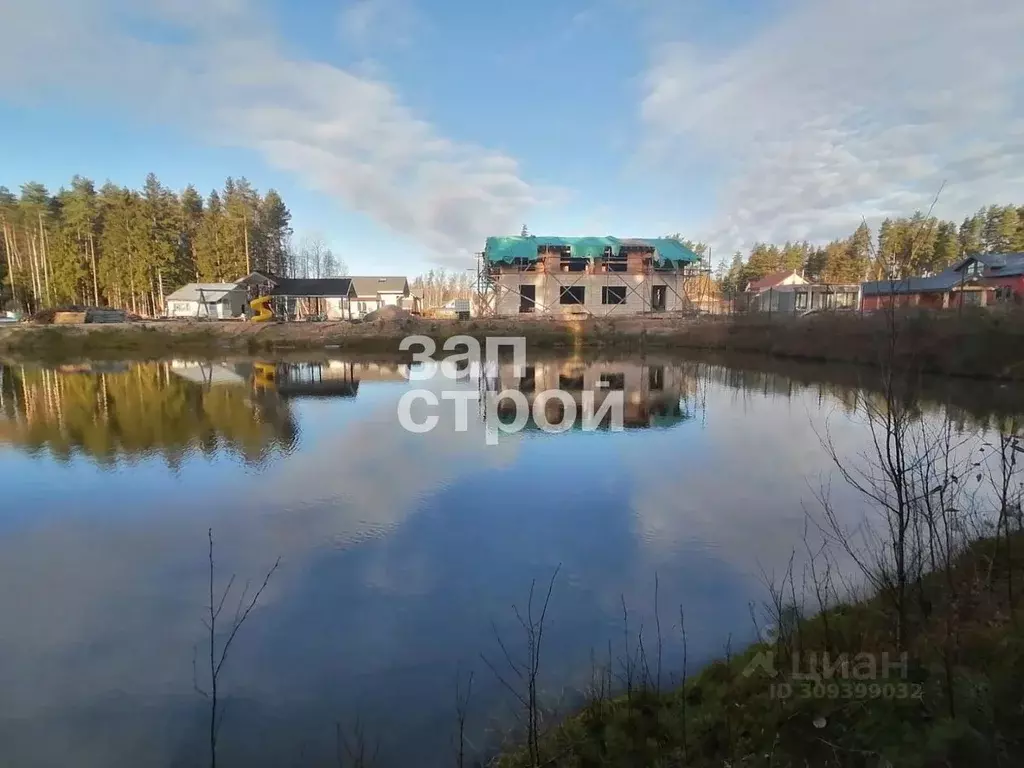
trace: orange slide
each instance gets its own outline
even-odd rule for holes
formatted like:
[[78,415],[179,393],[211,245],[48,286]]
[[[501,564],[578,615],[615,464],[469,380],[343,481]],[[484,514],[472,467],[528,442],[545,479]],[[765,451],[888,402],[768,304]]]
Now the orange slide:
[[269,305],[271,300],[270,295],[256,298],[249,303],[254,312],[251,321],[256,322],[264,322],[274,318],[274,314]]

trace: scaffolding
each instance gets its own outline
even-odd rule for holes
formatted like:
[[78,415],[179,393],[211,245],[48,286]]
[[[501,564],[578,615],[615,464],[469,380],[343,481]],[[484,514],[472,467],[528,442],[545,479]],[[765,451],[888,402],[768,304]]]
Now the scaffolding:
[[[656,268],[652,257],[643,256],[641,270],[628,271],[629,260],[611,259],[607,255],[601,259],[578,259],[587,262],[585,268],[569,271],[551,270],[546,267],[552,254],[547,246],[540,247],[536,260],[524,263],[495,265],[489,262],[484,251],[476,253],[476,284],[475,307],[478,317],[498,317],[502,297],[511,294],[519,298],[521,308],[527,301],[533,309],[508,314],[525,314],[588,315],[592,317],[620,316],[642,314],[691,314],[708,311],[706,306],[715,299],[715,289],[711,278],[710,253],[687,265]],[[563,312],[544,302],[536,294],[528,298],[520,289],[524,284],[509,285],[502,281],[503,275],[524,275],[536,273],[543,281],[552,280],[558,288],[559,295],[588,278],[605,277],[600,286],[623,286],[640,299],[640,311],[616,312],[617,304],[608,304],[605,312],[597,313],[584,303],[568,305],[574,308],[571,312]],[[664,307],[656,307],[652,290],[640,291],[640,287],[647,288],[664,287],[666,294],[670,292],[678,299],[677,309],[670,312]],[[614,262],[625,263],[625,270],[609,270],[609,264]],[[626,277],[642,276],[639,286]],[[672,277],[673,281],[655,282],[659,276]],[[576,276],[570,281],[563,278],[571,275]]]

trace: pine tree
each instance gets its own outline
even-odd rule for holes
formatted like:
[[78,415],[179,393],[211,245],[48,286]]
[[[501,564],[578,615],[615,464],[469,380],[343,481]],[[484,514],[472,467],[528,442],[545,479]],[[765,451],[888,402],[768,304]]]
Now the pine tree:
[[221,223],[221,242],[223,249],[222,279],[236,279],[251,272],[253,268],[253,253],[260,251],[258,210],[260,199],[244,176],[236,181],[230,177],[226,180],[222,198],[223,208],[223,219]]
[[228,261],[228,253],[229,245],[226,241],[225,225],[226,219],[220,195],[215,189],[209,196],[203,214],[202,221],[197,233],[197,253],[196,264],[200,282],[219,282],[231,273]]
[[737,251],[733,256],[730,264],[724,275],[721,288],[723,296],[730,299],[734,297],[745,290],[746,284],[743,277],[745,265],[742,253]]
[[29,182],[21,186],[21,199],[18,204],[21,234],[28,263],[35,308],[52,305],[51,270],[48,250],[49,242],[48,229],[51,222],[51,202],[49,194],[45,186],[36,182]]
[[149,313],[156,314],[163,311],[163,307],[158,305],[159,294],[164,281],[173,286],[186,282],[189,276],[181,268],[179,256],[181,229],[179,201],[175,195],[160,183],[155,174],[151,173],[147,177],[139,200],[140,216],[145,220],[146,230],[144,240],[139,246],[139,270],[143,283],[140,288]]
[[[23,289],[18,289],[23,279],[20,268],[15,239],[15,229],[17,218],[17,200],[7,187],[0,186],[0,245],[3,249],[3,263],[4,277],[0,284],[0,298],[9,296],[15,305],[26,309],[27,292]],[[5,282],[7,287],[3,288]]]
[[1001,223],[1003,210],[1000,206],[992,204],[984,212],[983,247],[983,252],[988,253],[993,253],[1001,251],[1002,230]]
[[965,256],[984,252],[985,211],[981,210],[973,216],[965,218],[959,229],[960,252]]
[[74,239],[75,250],[78,255],[78,264],[76,269],[84,269],[87,274],[81,278],[86,282],[84,294],[95,305],[100,304],[97,266],[96,247],[100,226],[99,208],[95,186],[91,180],[76,175],[72,178],[71,189],[62,195],[63,211],[63,223]]
[[805,267],[805,278],[812,282],[818,282],[823,279],[823,275],[827,265],[828,256],[825,248],[819,247],[811,250],[808,256]]
[[203,218],[203,200],[194,186],[189,184],[181,194],[179,203],[180,207],[179,219],[180,223],[180,230],[177,261],[178,265],[177,274],[184,276],[183,282],[198,279],[197,252],[199,233]]
[[850,274],[851,282],[860,282],[867,279],[871,267],[872,251],[872,232],[866,222],[862,222],[855,231],[849,241]]
[[992,251],[998,253],[1006,253],[1015,251],[1018,247],[1018,233],[1020,225],[1017,209],[1010,204],[1000,210],[997,220],[996,233],[996,239],[992,246]]
[[809,248],[806,243],[794,243],[787,241],[781,251],[779,259],[779,268],[782,270],[794,271],[800,273],[804,271]]
[[835,240],[828,244],[825,249],[825,266],[822,272],[821,278],[823,282],[831,284],[844,284],[854,282],[859,282],[859,264],[853,259],[850,242]]
[[938,273],[958,262],[961,254],[960,241],[955,223],[950,221],[945,221],[939,223],[936,234],[936,238],[931,261],[927,266],[930,272]]
[[291,214],[276,190],[270,188],[260,204],[260,226],[262,233],[263,248],[260,259],[254,266],[255,269],[266,269],[276,274],[286,275],[288,271],[288,245],[292,230],[290,226]]
[[756,243],[752,249],[744,269],[743,277],[746,282],[756,280],[778,271],[782,268],[782,255],[780,250],[777,246],[764,243]]
[[98,193],[92,181],[75,175],[69,187],[51,196],[43,184],[25,183],[18,198],[0,186],[0,301],[7,300],[31,313],[42,307],[72,304],[107,304],[142,314],[158,313],[160,291],[169,292],[196,278],[212,281],[236,280],[244,274],[247,248],[251,259],[286,270],[289,261],[290,213],[278,193],[271,191],[263,199],[245,179],[227,181],[225,187],[233,202],[231,217],[219,192],[211,196],[213,211],[204,211],[203,202],[193,186],[187,187],[179,197],[150,173],[140,192],[108,183]]

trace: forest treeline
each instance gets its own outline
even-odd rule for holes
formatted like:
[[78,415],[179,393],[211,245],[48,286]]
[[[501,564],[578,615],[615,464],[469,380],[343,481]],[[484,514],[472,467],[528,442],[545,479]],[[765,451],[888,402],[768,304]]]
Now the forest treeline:
[[915,275],[937,274],[968,254],[1024,251],[1024,206],[990,205],[965,218],[960,225],[918,212],[912,216],[884,220],[876,233],[864,222],[848,238],[834,240],[826,245],[813,245],[807,242],[788,242],[783,245],[756,243],[746,257],[740,252],[735,253],[730,263],[721,262],[716,275],[724,295],[731,296],[744,290],[749,282],[781,270],[795,270],[814,282],[850,284],[879,279],[898,279]]
[[28,311],[71,304],[111,306],[150,316],[160,311],[159,298],[186,283],[234,281],[255,269],[269,269],[285,275],[295,271],[295,256],[289,248],[291,214],[279,194],[272,189],[261,195],[245,178],[227,179],[222,190],[214,190],[204,199],[191,184],[179,193],[166,187],[151,173],[138,191],[108,182],[98,189],[93,181],[77,175],[54,195],[38,182],[23,183],[18,196],[0,185],[0,297]]

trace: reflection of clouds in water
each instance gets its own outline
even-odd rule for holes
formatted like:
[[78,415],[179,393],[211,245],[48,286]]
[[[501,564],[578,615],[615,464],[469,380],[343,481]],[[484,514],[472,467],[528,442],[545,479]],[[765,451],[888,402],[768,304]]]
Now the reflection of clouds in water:
[[[186,729],[170,723],[170,710],[202,708],[191,686],[192,645],[202,643],[207,525],[215,528],[219,576],[259,579],[278,554],[283,565],[231,656],[225,684],[230,696],[244,696],[227,723],[232,743],[251,744],[252,732],[298,744],[298,730],[360,704],[367,695],[410,743],[426,744],[407,729],[422,728],[439,706],[447,706],[451,671],[457,662],[493,649],[491,618],[514,633],[510,604],[522,605],[532,576],[542,581],[562,562],[550,640],[552,685],[589,668],[589,643],[621,642],[620,595],[630,607],[632,629],[652,637],[653,574],[659,573],[665,634],[677,632],[677,605],[686,605],[692,661],[721,652],[721,641],[733,631],[736,645],[750,624],[747,609],[761,568],[779,571],[803,533],[803,501],[811,507],[818,474],[832,469],[814,430],[828,417],[842,453],[864,447],[864,428],[809,391],[736,390],[712,379],[701,417],[670,429],[588,434],[503,436],[498,447],[488,446],[472,409],[468,433],[455,432],[454,404],[441,401],[438,426],[428,435],[407,434],[397,423],[397,400],[408,387],[476,389],[474,375],[453,382],[439,376],[409,384],[361,384],[357,399],[292,402],[303,436],[296,452],[256,471],[229,462],[187,467],[181,482],[171,484],[152,473],[155,493],[129,472],[104,475],[95,486],[61,468],[62,481],[80,490],[72,512],[62,496],[40,496],[49,508],[0,534],[0,608],[6,617],[0,652],[17,662],[0,666],[6,723],[0,719],[1,756],[16,754],[11,739],[29,739],[9,723],[22,716],[47,724],[55,762],[102,766],[133,762],[115,750],[133,744],[158,745]],[[119,722],[117,740],[95,741],[66,723],[79,708],[104,727]],[[288,762],[265,753],[236,764]],[[126,701],[140,714],[126,726]],[[145,752],[165,756],[174,752],[155,745]],[[480,706],[492,694],[481,679]],[[128,514],[143,497],[147,507]],[[841,502],[859,510],[854,496]]]
[[[422,501],[467,473],[508,462],[516,449],[513,442],[486,448],[481,428],[472,422],[468,433],[455,433],[444,411],[438,429],[427,437],[401,431],[395,413],[398,391],[367,409],[354,410],[333,429],[321,429],[315,442],[258,474],[235,473],[226,468],[223,484],[206,495],[184,493],[176,499],[160,499],[133,519],[120,515],[105,520],[103,507],[122,505],[116,488],[109,487],[90,518],[50,518],[44,524],[23,526],[0,539],[0,578],[7,587],[0,599],[0,608],[9,619],[0,638],[0,654],[19,663],[0,666],[0,690],[4,691],[7,718],[40,716],[44,713],[90,705],[106,691],[117,690],[146,699],[167,694],[191,696],[191,647],[203,643],[201,620],[205,598],[205,528],[214,527],[219,578],[258,579],[279,554],[283,565],[263,597],[263,610],[291,601],[293,589],[309,589],[303,570],[322,552],[352,546],[392,530],[417,511]],[[430,588],[430,559],[405,557],[401,563],[370,559],[362,564],[361,581],[374,592],[413,595]]]
[[[686,426],[692,447],[679,453],[677,433],[664,433],[652,439],[665,442],[665,450],[653,452],[673,462],[668,472],[664,462],[634,456],[630,466],[635,478],[633,503],[638,535],[655,561],[668,561],[678,556],[679,549],[710,548],[740,572],[758,578],[762,569],[784,568],[794,547],[801,547],[806,513],[820,520],[817,492],[834,470],[831,461],[820,445],[826,423],[841,455],[863,447],[867,438],[862,429],[827,401],[821,405],[813,394],[799,391],[792,396],[761,396],[724,388],[711,388],[707,394],[707,424]],[[862,507],[852,492],[833,485],[833,495],[841,498],[841,506],[855,516]],[[817,536],[812,522],[809,538]]]

